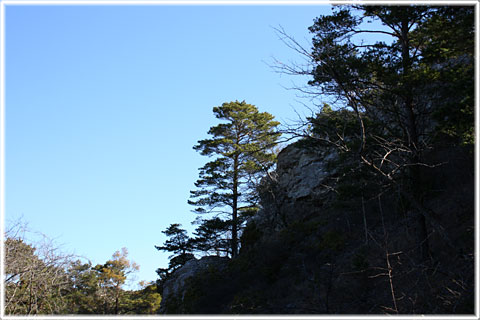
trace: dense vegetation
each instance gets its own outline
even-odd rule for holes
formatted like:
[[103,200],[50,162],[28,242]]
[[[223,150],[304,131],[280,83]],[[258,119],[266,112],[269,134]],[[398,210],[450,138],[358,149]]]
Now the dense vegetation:
[[[229,102],[212,109],[220,123],[208,130],[210,138],[198,141],[194,149],[210,159],[201,169],[189,202],[194,208],[196,229],[192,237],[176,222],[162,232],[169,238],[156,249],[172,253],[168,267],[156,269],[160,279],[155,284],[144,284],[140,290],[132,291],[123,288],[127,275],[138,267],[127,259],[127,251],[116,252],[106,264],[94,266],[57,253],[43,246],[29,244],[16,234],[6,235],[6,314],[127,314],[160,312],[160,293],[170,293],[162,302],[162,312],[200,314],[225,313],[246,313],[459,314],[473,313],[474,305],[474,96],[474,6],[373,6],[333,6],[331,15],[318,17],[309,29],[312,34],[311,49],[306,49],[281,29],[277,30],[282,40],[309,62],[307,66],[280,64],[275,69],[286,74],[310,76],[310,82],[297,89],[311,97],[318,109],[299,123],[286,124],[281,131],[273,116],[244,101]],[[223,258],[194,273],[178,286],[176,276],[195,258],[212,255]],[[275,148],[282,133],[297,139],[279,153]],[[376,35],[383,35],[386,40],[378,41]]]
[[[375,191],[377,195],[387,192],[399,192],[417,217],[419,228],[417,241],[424,260],[429,256],[428,237],[425,219],[429,219],[431,223],[436,223],[429,209],[424,206],[423,199],[430,190],[428,183],[424,180],[430,169],[442,165],[443,161],[428,159],[434,150],[448,146],[472,146],[474,131],[473,107],[474,52],[473,39],[473,7],[443,7],[409,6],[399,7],[353,6],[337,8],[331,16],[319,17],[309,29],[314,34],[312,51],[309,55],[313,64],[311,72],[313,79],[309,83],[324,100],[329,99],[341,110],[349,110],[356,117],[358,129],[354,132],[345,132],[341,119],[331,120],[324,112],[318,119],[309,119],[315,127],[313,138],[336,146],[345,156],[349,155],[357,166],[353,172],[367,172],[365,179],[382,186]],[[372,41],[355,42],[355,36],[366,33],[386,34],[391,37],[391,43]],[[379,20],[383,27],[375,30],[365,27],[365,21]],[[444,234],[441,225],[435,225],[436,230]],[[361,189],[360,185],[352,189]],[[335,127],[332,120],[337,122]]]
[[126,290],[124,286],[128,275],[139,269],[138,265],[127,259],[128,253],[126,247],[114,253],[111,259],[102,264],[94,265],[73,255],[62,254],[54,242],[45,237],[40,241],[34,242],[26,240],[25,236],[27,232],[23,223],[17,222],[6,232],[5,247],[5,314],[10,315],[74,314],[154,314],[160,306],[161,298],[154,283],[139,283],[139,290]]

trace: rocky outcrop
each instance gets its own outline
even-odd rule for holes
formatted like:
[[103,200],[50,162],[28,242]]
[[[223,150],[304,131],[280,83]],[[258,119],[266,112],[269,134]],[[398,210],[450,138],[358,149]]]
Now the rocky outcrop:
[[[438,313],[471,313],[473,309],[473,188],[473,182],[470,156],[460,157],[461,153],[447,150],[438,155],[440,159],[450,159],[452,164],[422,172],[423,177],[435,192],[426,193],[424,202],[440,216],[447,232],[454,236],[455,248],[448,247],[433,227],[429,225],[431,260],[419,262],[416,251],[416,226],[406,210],[404,202],[395,192],[383,191],[379,197],[365,196],[369,193],[375,195],[381,188],[375,179],[362,188],[351,171],[345,170],[352,164],[327,147],[305,145],[300,142],[288,146],[279,153],[276,170],[264,178],[259,189],[261,209],[248,223],[242,234],[240,254],[233,259],[214,257],[190,260],[164,284],[160,313],[175,314],[332,314]],[[392,279],[385,272],[387,266],[391,269]],[[393,301],[392,290],[397,298]]]
[[277,169],[263,180],[260,188],[262,207],[253,220],[257,226],[263,229],[278,231],[285,227],[290,223],[298,220],[310,213],[316,213],[321,208],[321,204],[327,199],[330,191],[331,178],[336,175],[336,168],[332,164],[337,158],[337,153],[328,148],[307,148],[295,143],[286,147],[278,154]]
[[190,279],[202,272],[209,269],[214,269],[218,272],[222,272],[226,265],[229,259],[225,257],[213,256],[206,256],[199,259],[192,259],[188,261],[178,270],[174,272],[164,284],[163,287],[162,299],[160,309],[160,313],[172,313],[172,311],[178,311],[174,313],[184,313],[179,310],[167,310],[167,306],[171,309],[184,304],[185,294],[188,291],[189,287],[188,283]]
[[278,184],[279,188],[285,191],[285,197],[292,200],[296,200],[305,197],[317,197],[329,191],[325,186],[325,179],[335,173],[335,168],[330,166],[330,162],[336,159],[336,154],[329,149],[325,148],[323,150],[315,149],[307,149],[299,147],[297,144],[292,144],[283,149],[278,156],[277,168],[276,173],[278,176]]

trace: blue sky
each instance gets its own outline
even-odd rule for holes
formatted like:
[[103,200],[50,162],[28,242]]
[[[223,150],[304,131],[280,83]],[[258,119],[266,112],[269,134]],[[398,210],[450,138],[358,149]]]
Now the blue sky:
[[140,265],[138,280],[156,280],[155,268],[168,266],[168,254],[157,251],[153,245],[161,245],[166,239],[161,232],[172,223],[180,223],[190,231],[195,215],[187,201],[198,175],[198,170],[207,160],[192,149],[198,140],[206,138],[209,127],[218,123],[212,113],[212,108],[225,102],[243,100],[271,113],[280,121],[297,118],[293,108],[301,109],[294,91],[285,90],[284,86],[291,86],[292,77],[277,74],[268,66],[273,56],[282,61],[300,60],[298,55],[279,41],[272,27],[283,26],[287,32],[308,45],[308,28],[316,16],[330,12],[330,6],[166,6],[98,6],[6,5],[6,36],[5,179],[6,191],[5,216],[7,221],[22,216],[32,229],[42,232],[64,244],[64,249],[89,258],[94,263],[104,263],[117,250],[123,247],[129,248],[129,257]]

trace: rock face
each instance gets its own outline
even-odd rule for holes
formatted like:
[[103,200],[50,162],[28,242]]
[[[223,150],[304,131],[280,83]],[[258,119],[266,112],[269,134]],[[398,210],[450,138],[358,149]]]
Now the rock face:
[[[167,306],[177,306],[183,304],[185,297],[185,293],[188,289],[188,281],[196,275],[210,268],[215,269],[221,273],[229,259],[225,257],[211,256],[206,256],[199,259],[192,259],[186,262],[179,270],[175,271],[169,279],[164,283],[163,288],[162,299],[160,309],[160,313],[168,313]],[[177,300],[175,303],[172,303],[173,298]]]
[[335,173],[334,168],[329,168],[328,163],[336,158],[336,154],[327,149],[321,150],[311,150],[298,147],[295,143],[283,149],[279,154],[277,166],[278,184],[280,188],[286,191],[285,196],[293,200],[299,199],[303,197],[313,196],[314,197],[327,191],[323,185],[325,179]]
[[277,169],[262,181],[260,190],[262,208],[253,219],[257,226],[266,229],[278,231],[285,227],[290,223],[300,219],[309,214],[317,212],[321,207],[322,202],[327,198],[331,189],[329,185],[331,179],[336,173],[336,169],[331,163],[337,159],[337,153],[327,148],[319,149],[303,148],[297,144],[291,144],[282,150],[278,156]]

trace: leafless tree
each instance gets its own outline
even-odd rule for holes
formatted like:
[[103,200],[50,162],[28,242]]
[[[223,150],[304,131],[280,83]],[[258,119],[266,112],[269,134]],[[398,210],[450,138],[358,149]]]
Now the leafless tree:
[[25,222],[19,220],[9,225],[4,236],[5,256],[5,313],[26,315],[41,314],[54,314],[59,313],[65,308],[65,302],[62,298],[69,283],[68,275],[66,271],[76,257],[75,255],[62,253],[61,249],[54,241],[43,234],[30,231]]

